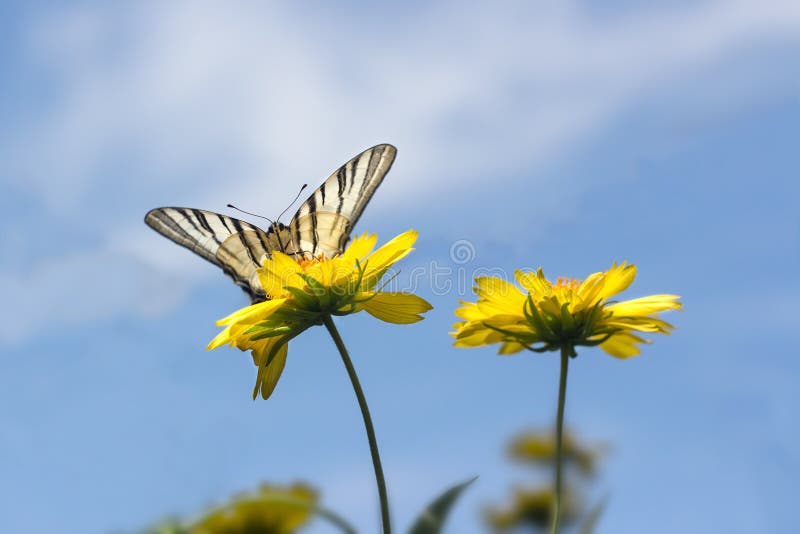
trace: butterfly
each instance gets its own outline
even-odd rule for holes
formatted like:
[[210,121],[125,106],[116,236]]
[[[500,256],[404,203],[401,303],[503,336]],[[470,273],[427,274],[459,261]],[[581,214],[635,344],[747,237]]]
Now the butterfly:
[[306,257],[332,257],[343,252],[351,232],[367,204],[391,167],[396,155],[396,148],[388,144],[380,144],[361,152],[339,168],[300,206],[287,226],[275,220],[266,230],[244,221],[210,211],[191,208],[165,207],[152,209],[145,215],[145,223],[164,236],[221,268],[250,298],[252,303],[264,301],[267,297],[256,273],[264,257],[271,257],[272,251],[279,251],[299,259]]

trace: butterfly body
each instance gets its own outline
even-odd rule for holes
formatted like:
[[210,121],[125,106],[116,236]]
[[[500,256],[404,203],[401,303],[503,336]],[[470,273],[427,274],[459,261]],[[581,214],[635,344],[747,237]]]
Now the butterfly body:
[[174,242],[188,249],[221,268],[238,285],[248,294],[252,302],[260,302],[267,298],[257,276],[257,271],[264,257],[270,257],[273,251],[279,251],[299,259],[306,257],[332,257],[342,252],[348,241],[352,230],[368,202],[392,165],[397,149],[386,143],[368,149],[351,159],[330,176],[300,207],[288,225],[275,222],[266,230],[245,221],[210,211],[191,208],[167,207],[150,210],[145,217],[145,223]]

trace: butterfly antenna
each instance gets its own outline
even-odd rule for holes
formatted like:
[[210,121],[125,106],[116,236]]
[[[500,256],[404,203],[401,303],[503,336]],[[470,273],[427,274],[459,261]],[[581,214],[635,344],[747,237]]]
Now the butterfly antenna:
[[277,218],[276,220],[279,221],[284,214],[296,203],[305,188],[306,188],[308,184],[303,184],[298,192],[296,196],[293,200],[281,213]]
[[274,224],[274,222],[270,219],[264,216],[263,216],[243,210],[229,203],[227,206],[228,207],[245,214],[264,219],[268,221],[272,224]]

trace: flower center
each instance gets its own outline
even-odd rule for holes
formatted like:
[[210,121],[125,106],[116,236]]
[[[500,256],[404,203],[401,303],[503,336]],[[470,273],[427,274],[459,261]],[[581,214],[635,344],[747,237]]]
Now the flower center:
[[565,277],[559,277],[553,287],[554,290],[562,290],[560,291],[569,290],[576,290],[580,286],[582,282],[576,279]]
[[318,256],[314,256],[310,254],[305,255],[298,260],[297,259],[298,263],[303,270],[306,270],[310,267],[316,264],[326,261],[325,257],[324,252]]

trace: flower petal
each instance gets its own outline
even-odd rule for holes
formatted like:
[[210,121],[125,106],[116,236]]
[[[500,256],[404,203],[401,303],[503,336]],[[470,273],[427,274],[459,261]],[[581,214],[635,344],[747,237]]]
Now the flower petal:
[[412,251],[412,247],[418,237],[418,232],[414,230],[409,230],[399,235],[387,242],[366,258],[368,268],[365,276],[367,277],[376,272],[383,270],[400,259],[404,257]]
[[680,309],[683,305],[677,301],[680,297],[676,295],[660,294],[630,300],[608,305],[606,309],[611,312],[615,316],[644,316],[663,311],[669,310]]
[[467,321],[471,321],[484,319],[487,316],[479,310],[477,303],[473,303],[464,301],[459,302],[463,305],[455,311],[455,315]]
[[266,400],[271,396],[284,369],[288,352],[288,343],[284,343],[278,350],[272,362],[267,366],[261,388],[261,397]]
[[602,322],[603,325],[628,330],[632,330],[644,332],[650,332],[668,334],[674,329],[673,325],[657,318],[651,317],[621,317],[617,318],[612,316],[611,318]]
[[216,322],[218,326],[228,325],[234,323],[246,322],[251,323],[255,323],[268,317],[278,309],[285,303],[286,299],[273,299],[257,303],[243,308]]
[[465,321],[456,323],[450,335],[456,338],[454,345],[460,347],[470,347],[500,342],[499,354],[509,354],[528,348],[555,350],[561,347],[594,346],[602,340],[601,346],[608,353],[621,358],[632,357],[640,352],[639,344],[650,343],[634,333],[645,332],[669,334],[674,326],[654,316],[657,312],[682,308],[676,295],[656,295],[613,304],[608,302],[606,298],[625,290],[635,278],[637,268],[624,262],[618,265],[614,263],[608,271],[591,274],[583,282],[570,278],[559,278],[555,284],[546,279],[541,268],[534,272],[517,270],[515,274],[516,280],[527,292],[520,291],[515,285],[496,277],[477,277],[474,290],[478,297],[477,302],[462,302],[454,314]]
[[526,321],[521,321],[518,316],[506,315],[497,315],[483,320],[483,324],[489,328],[510,333],[514,335],[531,336],[536,336],[536,332],[535,327]]
[[408,324],[418,322],[424,318],[420,315],[428,311],[433,308],[428,302],[414,294],[408,293],[380,292],[374,294],[371,298],[360,304],[360,308],[363,309],[375,317],[386,322],[398,324]]
[[207,346],[205,350],[212,350],[229,343],[232,341],[230,328],[228,327],[223,330],[217,334]]
[[503,355],[507,355],[514,354],[520,352],[526,348],[523,344],[511,341],[503,342],[497,354]]
[[635,265],[623,262],[618,266],[615,262],[612,266],[605,274],[605,283],[603,286],[601,294],[602,298],[607,299],[627,289],[634,280],[637,272]]
[[452,326],[457,330],[450,334],[457,339],[452,344],[457,347],[475,347],[503,341],[504,335],[487,327],[481,322],[469,322],[467,323],[457,323]]
[[[258,370],[255,387],[253,393],[253,399],[255,399],[259,391],[263,399],[268,399],[274,390],[284,368],[288,352],[288,339],[272,338],[269,339],[259,347],[251,352],[254,362],[258,366]],[[267,366],[267,361],[274,350],[276,352]]]
[[503,279],[495,277],[479,277],[475,279],[475,287],[473,288],[479,299],[477,305],[481,313],[486,315],[501,314],[510,314],[519,316],[523,316],[523,309],[526,299],[526,295],[515,285]]
[[616,334],[600,345],[604,351],[612,356],[622,359],[626,359],[640,354],[640,348],[636,345],[649,342],[635,335],[628,333]]
[[586,278],[577,289],[577,296],[579,297],[580,305],[575,304],[571,306],[571,310],[581,310],[592,306],[603,297],[603,292],[606,281],[605,273],[594,273]]
[[342,258],[346,259],[349,264],[355,265],[356,260],[362,261],[373,249],[377,240],[377,234],[368,234],[365,232],[360,236],[356,237],[347,248],[342,255]]
[[541,298],[549,295],[552,291],[552,284],[545,277],[541,268],[535,273],[519,270],[515,271],[515,277],[518,283],[535,297]]

